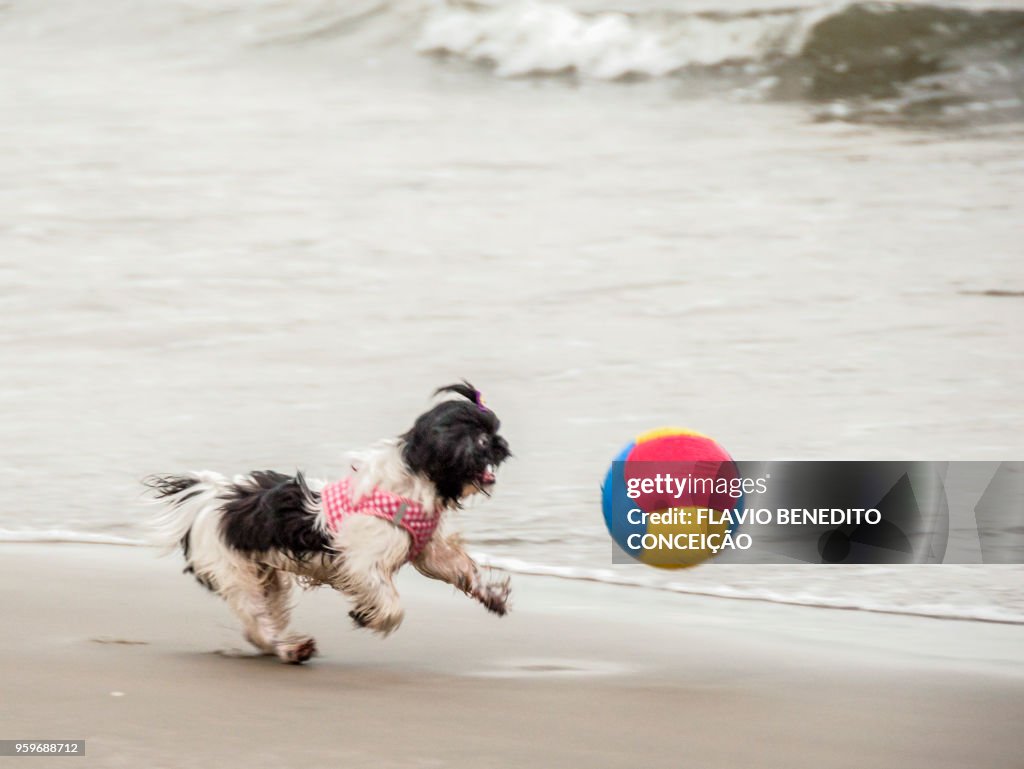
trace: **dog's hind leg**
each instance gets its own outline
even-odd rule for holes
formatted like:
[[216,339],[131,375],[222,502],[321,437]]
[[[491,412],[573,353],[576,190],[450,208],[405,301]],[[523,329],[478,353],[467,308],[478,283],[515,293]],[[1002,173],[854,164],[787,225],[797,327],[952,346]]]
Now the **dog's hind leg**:
[[245,636],[248,641],[266,654],[273,654],[288,663],[303,663],[316,653],[315,639],[307,636],[287,635],[287,628],[290,617],[291,576],[271,567],[254,565],[250,573],[221,593],[243,623]]

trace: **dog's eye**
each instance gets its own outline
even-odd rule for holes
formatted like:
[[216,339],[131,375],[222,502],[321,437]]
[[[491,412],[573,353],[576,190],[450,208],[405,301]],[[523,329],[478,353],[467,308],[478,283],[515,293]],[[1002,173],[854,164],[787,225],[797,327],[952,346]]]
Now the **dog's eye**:
[[477,441],[477,445],[481,448],[485,448],[489,444],[490,440],[489,436],[486,434],[481,434]]

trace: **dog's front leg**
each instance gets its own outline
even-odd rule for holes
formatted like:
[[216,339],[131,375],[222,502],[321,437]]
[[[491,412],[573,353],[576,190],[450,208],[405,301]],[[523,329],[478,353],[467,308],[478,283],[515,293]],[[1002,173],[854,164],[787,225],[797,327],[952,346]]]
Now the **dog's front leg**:
[[480,569],[476,563],[463,548],[459,537],[453,535],[445,537],[441,536],[433,538],[413,562],[416,569],[426,576],[449,583],[481,603],[490,611],[500,616],[506,615],[511,588],[508,576],[501,580],[486,582],[482,579]]
[[392,577],[405,562],[410,544],[409,536],[405,531],[382,519],[366,515],[355,515],[346,520],[337,533],[333,545],[338,554],[327,581],[354,601],[349,615],[356,624],[385,636],[397,629],[405,616]]

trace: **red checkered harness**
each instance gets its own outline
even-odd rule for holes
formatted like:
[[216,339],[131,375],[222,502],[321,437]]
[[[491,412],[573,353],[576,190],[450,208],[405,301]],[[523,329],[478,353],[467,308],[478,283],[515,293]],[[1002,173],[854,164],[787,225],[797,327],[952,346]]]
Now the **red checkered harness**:
[[409,561],[415,559],[429,542],[440,521],[440,514],[427,512],[421,505],[401,496],[375,488],[369,493],[357,500],[353,498],[353,478],[349,477],[328,484],[320,491],[325,518],[330,529],[336,531],[344,520],[353,515],[368,515],[384,519],[408,532],[411,538],[411,546],[408,556]]

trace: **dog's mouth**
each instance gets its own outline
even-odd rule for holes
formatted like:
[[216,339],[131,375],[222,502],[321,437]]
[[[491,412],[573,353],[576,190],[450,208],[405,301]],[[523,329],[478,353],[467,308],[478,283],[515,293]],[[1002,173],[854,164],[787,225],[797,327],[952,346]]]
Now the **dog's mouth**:
[[488,465],[480,474],[477,481],[478,486],[484,489],[488,488],[494,485],[496,481],[496,476],[492,465]]

